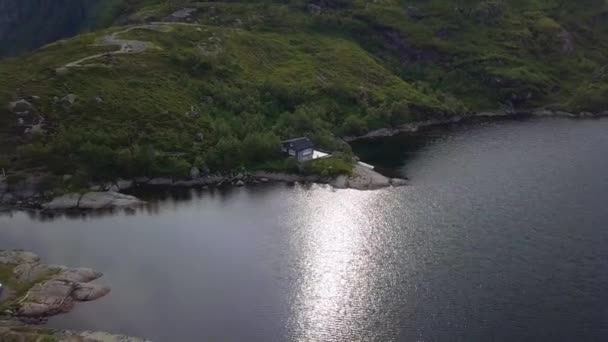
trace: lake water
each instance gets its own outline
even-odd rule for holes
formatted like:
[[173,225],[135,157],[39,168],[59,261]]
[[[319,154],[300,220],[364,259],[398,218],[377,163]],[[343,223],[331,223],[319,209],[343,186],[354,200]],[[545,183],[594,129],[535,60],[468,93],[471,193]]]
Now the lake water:
[[0,248],[19,248],[35,251],[50,263],[92,267],[105,273],[100,282],[113,286],[112,294],[100,301],[80,305],[72,313],[50,320],[51,327],[102,330],[151,338],[156,341],[552,341],[608,341],[608,120],[583,120],[545,119],[462,125],[426,133],[357,144],[354,148],[368,161],[411,178],[412,186],[375,191],[335,190],[325,186],[273,185],[205,192],[190,191],[154,200],[139,212],[42,220],[21,212],[0,216]]

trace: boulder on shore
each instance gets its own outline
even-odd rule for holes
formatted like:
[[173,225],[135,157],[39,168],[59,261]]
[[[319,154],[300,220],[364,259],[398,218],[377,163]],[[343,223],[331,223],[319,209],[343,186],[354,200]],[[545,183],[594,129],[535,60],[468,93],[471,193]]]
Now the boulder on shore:
[[133,196],[123,194],[116,192],[109,191],[107,192],[90,192],[83,195],[78,205],[78,208],[83,209],[92,209],[94,210],[99,209],[119,207],[128,207],[136,205],[141,204],[140,200]]
[[143,202],[134,196],[127,195],[112,191],[101,192],[95,191],[82,194],[74,193],[66,194],[62,196],[54,198],[51,202],[44,204],[42,208],[49,210],[89,209],[90,210],[94,210],[110,208],[129,207],[135,206],[140,204]]
[[70,193],[55,198],[50,202],[43,205],[43,209],[54,210],[63,210],[68,209],[77,208],[80,199],[82,195],[77,193]]

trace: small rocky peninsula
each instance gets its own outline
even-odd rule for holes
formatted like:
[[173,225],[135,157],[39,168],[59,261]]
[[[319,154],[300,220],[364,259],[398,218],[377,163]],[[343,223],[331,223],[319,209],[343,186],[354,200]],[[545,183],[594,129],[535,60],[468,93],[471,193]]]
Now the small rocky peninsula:
[[49,317],[69,312],[79,303],[93,301],[103,297],[111,291],[109,287],[91,282],[103,276],[100,272],[87,268],[73,268],[57,265],[49,265],[42,262],[36,254],[25,251],[12,251],[0,250],[0,282],[2,286],[0,293],[0,341],[69,341],[138,342],[144,340],[103,333],[87,332],[55,331],[43,328],[38,325],[46,322]]

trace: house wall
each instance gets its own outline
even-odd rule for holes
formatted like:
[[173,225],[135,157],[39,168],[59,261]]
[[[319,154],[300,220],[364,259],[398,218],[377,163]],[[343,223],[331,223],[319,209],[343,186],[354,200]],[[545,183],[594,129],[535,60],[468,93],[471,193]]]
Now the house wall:
[[300,161],[304,161],[311,160],[313,159],[314,151],[312,148],[298,152],[297,159]]

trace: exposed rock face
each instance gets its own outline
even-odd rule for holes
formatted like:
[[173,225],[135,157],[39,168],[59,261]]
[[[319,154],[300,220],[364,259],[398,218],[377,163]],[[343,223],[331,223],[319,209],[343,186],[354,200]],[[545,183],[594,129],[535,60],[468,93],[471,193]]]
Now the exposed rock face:
[[96,300],[106,295],[111,291],[108,287],[96,284],[89,283],[103,275],[99,272],[85,268],[69,268],[64,266],[48,265],[41,263],[39,257],[33,253],[22,251],[0,251],[0,265],[4,268],[12,268],[12,275],[10,279],[2,279],[9,286],[27,287],[27,292],[22,298],[15,298],[11,295],[7,299],[10,314],[16,317],[43,319],[47,317],[70,311],[77,302]]

